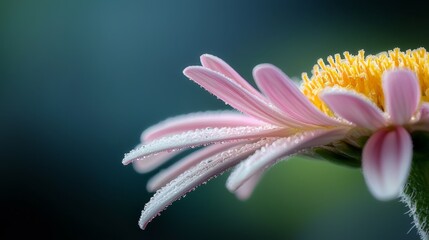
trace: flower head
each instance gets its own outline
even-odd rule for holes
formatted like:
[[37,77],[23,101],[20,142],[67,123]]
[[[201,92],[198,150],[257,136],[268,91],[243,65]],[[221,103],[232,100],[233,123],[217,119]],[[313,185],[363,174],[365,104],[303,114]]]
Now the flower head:
[[[124,157],[123,164],[134,162],[135,169],[143,173],[152,170],[174,156],[183,149],[200,146],[201,148],[154,176],[148,183],[148,190],[157,191],[143,210],[139,225],[143,228],[161,211],[183,195],[228,169],[235,167],[227,181],[227,188],[241,199],[248,198],[264,172],[272,165],[293,155],[312,152],[317,149],[342,155],[349,158],[357,158],[345,151],[343,147],[351,147],[363,153],[356,156],[362,163],[364,176],[371,192],[379,199],[391,199],[397,197],[405,184],[411,164],[412,154],[412,143],[410,132],[417,130],[429,130],[429,107],[425,101],[429,94],[429,70],[428,55],[423,48],[402,53],[397,49],[388,53],[365,57],[362,50],[356,57],[345,53],[345,59],[328,57],[329,66],[320,61],[313,70],[313,75],[310,79],[304,74],[301,88],[297,87],[282,71],[270,64],[262,64],[255,67],[253,76],[261,92],[255,89],[227,64],[219,58],[209,55],[201,56],[201,66],[190,66],[183,71],[186,76],[238,111],[208,112],[179,116],[160,123],[143,132],[140,145]],[[363,138],[369,138],[365,145],[358,141]]]

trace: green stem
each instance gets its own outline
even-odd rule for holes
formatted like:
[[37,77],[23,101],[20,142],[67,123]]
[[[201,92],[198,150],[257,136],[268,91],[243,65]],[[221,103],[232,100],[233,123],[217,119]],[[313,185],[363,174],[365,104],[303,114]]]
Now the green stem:
[[415,154],[408,181],[405,187],[402,195],[402,199],[407,205],[410,209],[410,213],[413,217],[415,226],[419,232],[422,240],[429,240],[429,162],[421,155]]

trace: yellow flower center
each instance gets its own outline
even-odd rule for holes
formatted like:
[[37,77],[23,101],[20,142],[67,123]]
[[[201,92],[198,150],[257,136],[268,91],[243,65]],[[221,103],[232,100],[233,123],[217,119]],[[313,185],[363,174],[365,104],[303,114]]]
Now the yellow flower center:
[[429,53],[423,48],[401,52],[399,48],[387,52],[383,52],[377,55],[369,55],[365,57],[364,50],[359,51],[357,56],[350,55],[349,52],[344,52],[343,60],[340,55],[336,54],[327,58],[328,64],[325,64],[323,60],[319,59],[312,71],[313,76],[309,79],[307,73],[302,74],[303,83],[302,86],[302,91],[314,105],[327,114],[332,115],[330,110],[318,96],[321,91],[327,87],[339,87],[355,91],[364,95],[382,109],[384,109],[384,97],[381,80],[384,71],[395,68],[406,68],[415,72],[419,79],[422,92],[422,101],[429,101]]

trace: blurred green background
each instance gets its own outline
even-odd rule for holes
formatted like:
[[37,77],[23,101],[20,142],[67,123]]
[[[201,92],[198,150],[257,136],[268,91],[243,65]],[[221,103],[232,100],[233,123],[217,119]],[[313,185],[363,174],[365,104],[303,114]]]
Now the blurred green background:
[[0,99],[1,213],[2,223],[0,239],[15,239],[25,237],[41,237],[45,239],[340,239],[418,239],[406,209],[399,201],[378,202],[369,194],[360,171],[326,162],[297,159],[278,164],[268,172],[250,200],[242,203],[224,188],[225,174],[174,204],[143,231],[136,226],[140,212],[151,195],[144,188],[150,175],[138,175],[132,167],[121,165],[122,155],[138,143],[141,131],[165,118],[184,113],[228,108],[224,104],[182,76],[182,68],[199,63],[199,54],[210,53],[225,59],[250,81],[252,67],[259,63],[270,62],[280,67],[290,76],[300,77],[301,72],[310,71],[316,59],[347,50],[354,54],[361,48],[372,54],[398,47],[405,49],[429,46],[429,17],[425,4],[409,1],[366,2],[299,0],[289,1],[190,1],[139,1],[135,0],[113,1],[92,0],[80,1],[0,1]]

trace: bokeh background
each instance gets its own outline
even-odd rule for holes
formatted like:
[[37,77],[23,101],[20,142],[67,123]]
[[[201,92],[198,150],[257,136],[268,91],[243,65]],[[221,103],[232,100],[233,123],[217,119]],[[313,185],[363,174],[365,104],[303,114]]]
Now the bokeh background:
[[222,57],[251,81],[251,70],[257,63],[268,62],[278,65],[290,76],[299,77],[302,72],[310,71],[317,59],[348,50],[354,54],[361,48],[372,54],[398,47],[404,50],[429,46],[429,38],[427,6],[413,1],[365,2],[300,0],[286,1],[200,1],[196,0],[172,1],[125,0],[121,1],[88,0],[84,1],[14,1],[2,0],[0,4],[0,164],[1,239],[16,239],[35,236],[45,239],[354,239],[418,239],[405,207],[398,201],[378,202],[369,194],[360,171],[326,162],[296,159],[278,164],[268,172],[249,201],[241,202],[224,188],[225,174],[174,204],[143,231],[138,228],[137,221],[141,210],[152,194],[146,192],[145,185],[151,174],[141,175],[121,163],[122,155],[138,143],[141,131],[163,119],[184,113],[229,108],[182,75],[182,68],[199,63],[199,54],[210,53]]

